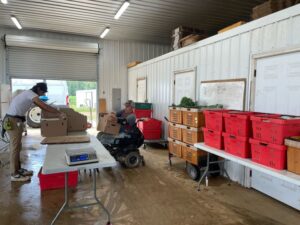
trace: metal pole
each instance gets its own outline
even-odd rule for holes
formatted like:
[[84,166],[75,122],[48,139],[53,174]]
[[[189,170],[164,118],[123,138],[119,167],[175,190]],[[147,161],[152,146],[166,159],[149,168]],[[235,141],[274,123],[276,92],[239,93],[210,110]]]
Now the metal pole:
[[96,190],[96,169],[93,169],[93,185],[94,197],[98,204],[100,205],[107,215],[108,220],[107,224],[110,224],[111,218],[110,219],[110,214],[109,212],[97,197]]
[[68,172],[65,172],[65,190],[64,195],[65,199],[64,203],[58,212],[53,220],[52,219],[51,225],[54,225],[56,221],[64,209],[68,207],[69,206],[68,199]]
[[202,181],[207,174],[209,170],[209,166],[210,164],[209,160],[210,156],[209,158],[210,153],[207,153],[207,163],[206,168],[204,172],[199,181],[198,186],[198,191],[200,191],[200,186]]

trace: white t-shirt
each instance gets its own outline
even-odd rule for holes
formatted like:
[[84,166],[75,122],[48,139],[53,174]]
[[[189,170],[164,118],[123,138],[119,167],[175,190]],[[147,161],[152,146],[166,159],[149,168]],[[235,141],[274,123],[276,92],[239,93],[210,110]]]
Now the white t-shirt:
[[37,97],[38,95],[31,90],[26,90],[13,98],[11,103],[7,112],[7,114],[14,116],[25,116],[26,113],[30,108],[33,102],[33,98]]

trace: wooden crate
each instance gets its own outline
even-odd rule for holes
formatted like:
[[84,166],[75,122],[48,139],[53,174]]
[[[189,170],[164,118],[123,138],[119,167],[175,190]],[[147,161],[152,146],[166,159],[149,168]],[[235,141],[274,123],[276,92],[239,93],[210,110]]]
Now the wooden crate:
[[289,171],[300,175],[300,137],[293,137],[290,139],[286,139],[284,144],[288,146],[287,153],[287,170]]
[[182,111],[183,125],[191,127],[194,127],[199,128],[205,126],[205,118],[203,112],[199,109],[182,108]]
[[182,151],[183,159],[184,159],[188,162],[194,165],[198,165],[200,160],[199,161],[199,157],[204,156],[207,154],[206,152],[198,149],[190,145],[184,144],[186,145],[182,145]]
[[233,24],[222,29],[217,32],[219,33],[223,33],[224,32],[232,29],[242,25],[246,23],[245,21],[240,21],[238,22]]
[[168,143],[169,152],[173,155],[178,156],[176,157],[182,158],[182,143],[176,140],[169,138],[168,137],[169,145]]
[[204,140],[203,136],[203,132],[201,128],[195,128],[183,126],[181,130],[182,134],[182,141],[185,143],[190,144],[192,145],[196,143],[203,142]]
[[182,125],[171,123],[169,123],[169,137],[173,139],[179,140],[180,142],[182,139]]
[[182,123],[182,115],[181,108],[179,107],[169,107],[169,120],[171,123],[175,123],[180,124]]

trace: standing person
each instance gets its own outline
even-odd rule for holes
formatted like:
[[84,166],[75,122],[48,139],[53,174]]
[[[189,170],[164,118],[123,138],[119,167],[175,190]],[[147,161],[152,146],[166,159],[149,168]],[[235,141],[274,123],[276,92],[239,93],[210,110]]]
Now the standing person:
[[33,103],[40,107],[43,110],[54,113],[58,113],[62,115],[58,110],[46,104],[39,99],[39,96],[43,96],[47,91],[47,83],[38,83],[29,90],[24,91],[13,98],[10,105],[6,115],[3,121],[3,127],[8,133],[10,140],[10,165],[11,181],[30,181],[33,171],[21,168],[20,161],[20,152],[22,148],[22,142],[21,144],[23,129],[23,124],[25,121],[25,115]]

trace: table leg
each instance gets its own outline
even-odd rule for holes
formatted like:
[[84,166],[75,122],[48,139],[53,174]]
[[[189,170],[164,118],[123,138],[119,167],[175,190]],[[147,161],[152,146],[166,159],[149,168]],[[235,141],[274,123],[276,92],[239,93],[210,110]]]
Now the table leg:
[[198,186],[198,191],[200,191],[200,187],[201,183],[205,176],[207,176],[209,169],[209,165],[210,165],[209,161],[210,157],[210,153],[207,153],[207,163],[206,168],[204,172],[199,181]]
[[110,213],[109,212],[106,208],[101,202],[98,198],[96,192],[96,169],[93,169],[93,187],[94,197],[97,203],[100,205],[107,215],[108,220],[107,224],[110,225],[110,221],[111,221],[110,217]]
[[172,160],[171,162],[172,155],[169,151],[168,155],[169,157],[169,165],[172,166]]
[[68,195],[68,174],[66,171],[65,176],[65,191],[64,196],[65,200],[64,203],[54,218],[51,223],[51,225],[54,225],[56,221],[62,212],[66,207],[67,209],[69,205],[68,200],[69,202]]
[[222,166],[222,170],[223,170],[226,176],[229,180],[229,185],[231,182],[231,180],[229,175],[225,167],[225,161],[227,160],[224,160],[222,164],[224,164]]

